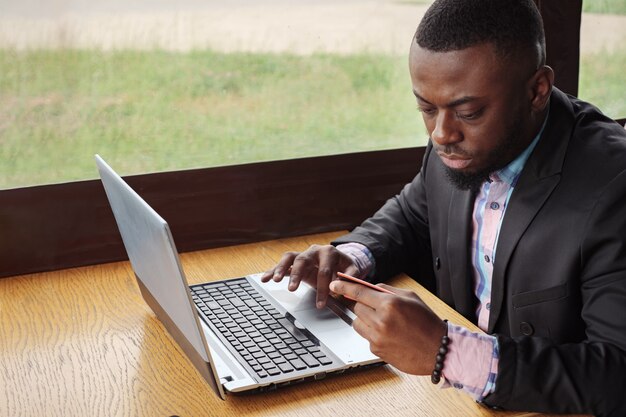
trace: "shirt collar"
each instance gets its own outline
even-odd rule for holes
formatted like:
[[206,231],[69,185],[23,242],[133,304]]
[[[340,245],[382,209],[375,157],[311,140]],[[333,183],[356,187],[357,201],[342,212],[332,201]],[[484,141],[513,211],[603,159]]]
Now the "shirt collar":
[[547,123],[548,116],[547,114],[540,130],[533,140],[523,152],[505,167],[491,174],[489,178],[493,181],[501,181],[507,183],[512,187],[514,187],[526,162],[539,140]]

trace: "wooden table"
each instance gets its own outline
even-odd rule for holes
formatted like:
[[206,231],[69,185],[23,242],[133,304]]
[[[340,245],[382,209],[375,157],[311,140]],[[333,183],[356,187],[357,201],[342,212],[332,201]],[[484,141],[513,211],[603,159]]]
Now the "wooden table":
[[[129,262],[116,263],[0,279],[0,416],[182,416],[382,416],[529,416],[533,413],[495,412],[479,406],[467,396],[452,389],[440,389],[430,383],[429,378],[407,375],[387,366],[287,388],[269,393],[241,396],[229,395],[225,402],[216,397],[142,299]],[[302,250],[314,243],[326,243],[340,233],[329,233],[183,254],[181,258],[190,284],[209,280],[240,276],[269,269],[286,250]],[[400,276],[390,284],[414,290],[439,314],[457,323],[474,328],[471,324],[408,277]]]

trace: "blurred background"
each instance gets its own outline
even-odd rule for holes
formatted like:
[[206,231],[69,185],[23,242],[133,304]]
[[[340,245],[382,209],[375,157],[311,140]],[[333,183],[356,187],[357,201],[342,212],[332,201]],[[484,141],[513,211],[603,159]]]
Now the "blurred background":
[[[84,0],[0,0],[0,189],[96,178],[93,154],[99,153],[124,175],[359,151],[424,145],[428,139],[412,95],[406,59],[411,36],[431,0],[136,0],[96,2]],[[580,97],[597,105],[610,117],[626,117],[626,0],[584,0],[581,35]]]

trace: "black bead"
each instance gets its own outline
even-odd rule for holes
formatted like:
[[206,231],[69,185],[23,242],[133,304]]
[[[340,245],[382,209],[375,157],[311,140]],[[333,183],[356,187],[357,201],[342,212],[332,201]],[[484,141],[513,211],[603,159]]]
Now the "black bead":
[[[431,381],[433,384],[437,384],[440,382],[444,365],[445,358],[448,351],[448,346],[450,343],[450,339],[447,334],[447,326],[446,329],[446,333],[441,339],[441,343],[436,356],[436,361],[431,376]],[[447,323],[447,319],[443,321]]]

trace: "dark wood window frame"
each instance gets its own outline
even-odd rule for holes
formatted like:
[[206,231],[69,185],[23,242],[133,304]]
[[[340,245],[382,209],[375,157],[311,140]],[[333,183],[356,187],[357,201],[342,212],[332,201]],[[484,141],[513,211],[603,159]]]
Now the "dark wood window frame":
[[[150,174],[124,177],[127,181],[170,225],[178,250],[182,252],[328,231],[350,229],[371,214],[415,175],[421,163],[424,148],[410,148],[248,164],[242,165]],[[0,191],[0,277],[127,259],[124,248],[100,180],[91,180],[61,184],[47,185]]]
[[[419,169],[424,151],[423,147],[350,154],[131,176],[126,179],[170,224],[180,252],[312,233],[353,228],[363,219],[371,214],[416,174]],[[91,180],[70,183],[0,190],[0,277],[53,270],[125,259],[126,255],[100,181]],[[580,23],[582,0],[536,0],[544,17],[549,63],[558,73],[557,86],[576,96],[578,83]]]

